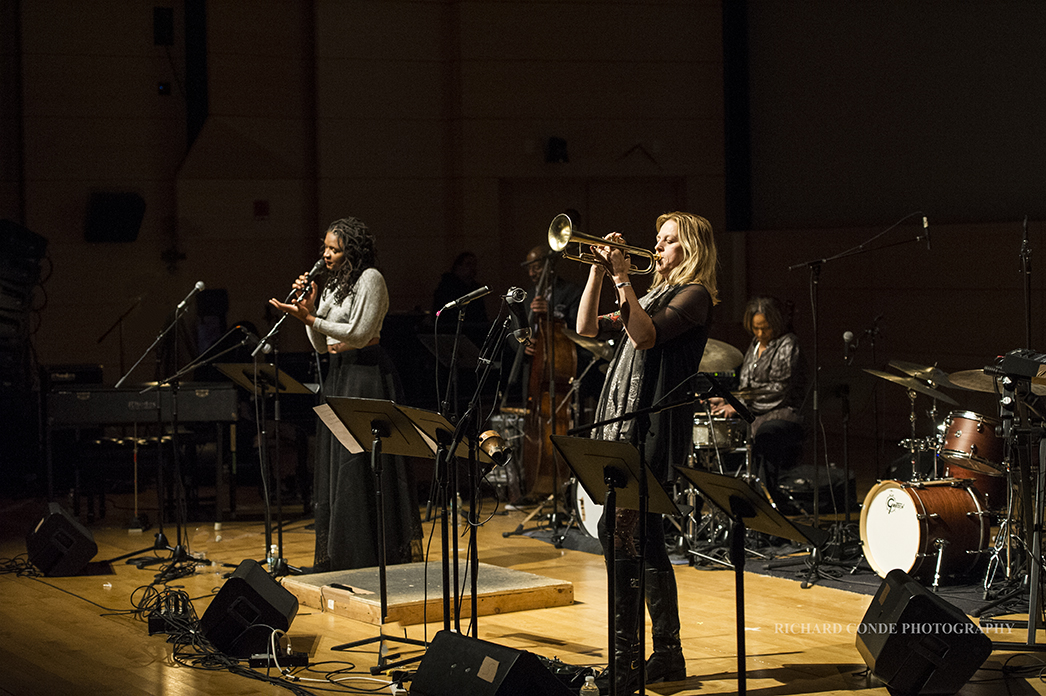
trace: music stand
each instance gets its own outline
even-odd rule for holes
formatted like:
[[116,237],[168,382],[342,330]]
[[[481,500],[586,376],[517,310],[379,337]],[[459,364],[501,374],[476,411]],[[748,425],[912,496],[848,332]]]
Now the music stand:
[[316,390],[311,389],[287,374],[281,371],[277,377],[275,366],[269,363],[261,363],[256,366],[254,363],[216,363],[215,367],[238,385],[253,393],[259,393],[265,396],[278,392],[282,394],[315,394]]
[[[380,633],[387,617],[388,607],[385,536],[384,500],[382,486],[382,454],[398,456],[440,459],[450,442],[454,428],[442,415],[428,411],[400,406],[388,400],[330,396],[326,398],[327,403],[316,406],[314,410],[340,443],[351,453],[360,454],[369,450],[375,478],[375,498],[377,502],[380,618],[379,636],[334,646],[331,650],[346,650],[363,645],[388,640],[425,647],[425,641],[401,637],[390,637]],[[448,554],[444,552],[444,623],[449,629]],[[386,662],[387,656],[379,651],[379,661],[372,671],[375,675],[390,667],[416,661],[421,658],[405,660],[394,663]],[[468,445],[462,441],[455,451],[467,453]],[[444,546],[447,546],[446,513],[444,504]],[[493,462],[484,454],[486,462]]]
[[[594,502],[605,506],[604,515],[607,539],[613,540],[615,531],[617,507],[641,511],[641,474],[646,472],[647,512],[668,515],[679,515],[679,509],[649,468],[642,466],[638,449],[629,442],[596,440],[572,436],[552,434],[549,438]],[[616,591],[615,569],[616,551],[612,542],[607,545],[608,621],[608,666],[611,688],[616,684],[616,658],[614,648],[616,621],[614,606]],[[644,648],[644,631],[640,631],[640,651]]]
[[730,544],[730,553],[735,573],[738,692],[739,696],[746,694],[745,642],[744,637],[744,585],[743,572],[745,560],[744,538],[746,528],[817,547],[827,541],[828,535],[819,528],[792,523],[772,506],[767,498],[752,488],[745,480],[721,474],[677,466],[676,470],[691,482],[705,498],[711,501],[733,520]]
[[[256,398],[264,399],[271,394],[278,398],[279,394],[315,394],[314,390],[302,384],[285,372],[279,371],[273,363],[216,363],[214,367],[236,384],[249,392]],[[285,575],[290,569],[283,558],[282,478],[280,450],[281,422],[278,403],[274,409],[274,430],[276,439],[275,470],[277,532],[277,555],[270,563],[276,575]],[[266,528],[266,558],[273,559],[272,548],[272,525],[268,487],[270,479],[264,421],[260,425],[262,431],[259,440],[259,457],[264,485]],[[216,506],[222,505],[216,495]],[[297,573],[301,569],[292,569]]]

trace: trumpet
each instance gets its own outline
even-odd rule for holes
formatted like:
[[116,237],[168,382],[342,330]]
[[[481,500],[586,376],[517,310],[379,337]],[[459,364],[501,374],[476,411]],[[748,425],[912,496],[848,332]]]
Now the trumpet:
[[[590,253],[581,253],[581,245],[586,244],[592,246],[607,246],[619,249],[625,254],[640,256],[648,259],[648,264],[643,268],[639,268],[634,264],[630,265],[630,273],[641,275],[653,273],[656,262],[660,257],[656,252],[580,233],[574,227],[569,217],[565,214],[558,214],[553,220],[549,227],[548,234],[549,245],[554,251],[563,252],[563,257],[570,260],[594,265],[602,263],[601,259]],[[570,243],[578,243],[578,250],[575,255],[564,251]]]

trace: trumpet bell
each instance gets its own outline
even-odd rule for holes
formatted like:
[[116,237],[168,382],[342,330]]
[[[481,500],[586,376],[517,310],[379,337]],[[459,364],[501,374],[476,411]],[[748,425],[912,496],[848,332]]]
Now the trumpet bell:
[[551,249],[558,252],[561,251],[570,243],[573,232],[573,226],[569,217],[565,214],[559,214],[553,220],[549,227],[548,234],[548,242]]

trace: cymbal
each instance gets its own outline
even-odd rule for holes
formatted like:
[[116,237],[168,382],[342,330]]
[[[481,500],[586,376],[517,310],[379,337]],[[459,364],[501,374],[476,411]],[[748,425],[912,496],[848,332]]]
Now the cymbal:
[[[960,388],[987,393],[1002,393],[1002,385],[996,386],[995,377],[979,369],[955,372],[949,375],[950,382]],[[1039,396],[1046,395],[1046,380],[1034,377],[1031,381],[1031,390],[1033,394]]]
[[743,362],[743,355],[741,351],[729,344],[713,339],[708,339],[699,367],[700,372],[719,372],[733,370]]
[[961,388],[986,393],[995,393],[1001,390],[1001,386],[997,391],[994,377],[983,372],[983,370],[975,369],[977,370],[968,370],[951,373],[948,377],[952,383]]
[[958,406],[958,402],[941,392],[912,377],[905,377],[873,369],[864,368],[864,371],[868,373],[904,386],[908,389],[923,393],[943,402]]
[[935,366],[924,366],[904,361],[896,360],[891,360],[888,365],[904,372],[912,377],[925,381],[933,383],[938,386],[951,387],[957,386],[949,380],[949,375]]
[[600,358],[608,361],[613,359],[615,349],[609,342],[582,336],[574,331],[567,328],[563,328],[563,333],[573,342],[580,347],[585,349]]

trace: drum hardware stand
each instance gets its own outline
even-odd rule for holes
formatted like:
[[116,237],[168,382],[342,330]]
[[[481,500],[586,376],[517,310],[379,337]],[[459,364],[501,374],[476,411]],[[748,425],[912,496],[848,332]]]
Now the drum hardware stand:
[[[1037,631],[1041,625],[1040,596],[1040,579],[1042,560],[1042,533],[1044,492],[1046,467],[1041,460],[1046,459],[1046,442],[1043,438],[1043,427],[1029,427],[1024,398],[1030,390],[1030,384],[1025,377],[1006,374],[1002,381],[1003,388],[1000,406],[1002,435],[1011,452],[1019,452],[1018,443],[1023,436],[1027,445],[1026,458],[1017,457],[1021,472],[1020,485],[1025,532],[1031,538],[1023,542],[1026,560],[1025,573],[1021,587],[995,603],[999,603],[1020,595],[1026,588],[1028,593],[1028,614],[1026,643],[992,641],[994,650],[1046,650],[1046,645],[1036,643]],[[1030,439],[1033,434],[1040,437],[1038,454],[1033,452]]]
[[[1013,567],[1011,529],[1014,517],[1014,506],[1013,473],[1010,460],[1004,461],[1007,474],[1007,507],[1005,516],[1001,520],[988,563],[983,583],[983,600],[990,600],[990,590],[995,574],[1000,562],[999,557],[1005,552],[1006,559],[1005,574],[1006,580],[1011,580],[1013,576]],[[982,608],[981,611],[996,605],[993,603]]]
[[941,570],[944,551],[949,542],[945,539],[941,538],[936,538],[934,542],[934,546],[937,550],[936,557],[935,574],[931,589],[935,593],[939,591],[939,585],[941,577]]

